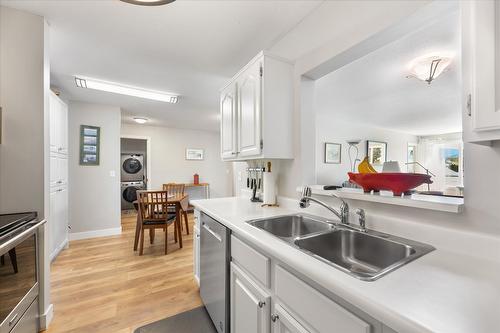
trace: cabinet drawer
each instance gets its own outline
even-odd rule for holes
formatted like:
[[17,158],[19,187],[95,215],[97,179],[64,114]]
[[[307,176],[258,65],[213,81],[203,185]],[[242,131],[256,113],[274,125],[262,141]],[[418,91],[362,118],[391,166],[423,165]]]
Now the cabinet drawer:
[[237,262],[239,266],[243,268],[264,286],[268,288],[270,287],[270,259],[263,255],[234,236],[231,236],[231,256],[233,261]]
[[302,281],[279,266],[276,266],[276,296],[303,320],[310,326],[320,333],[370,333],[370,325],[359,318]]

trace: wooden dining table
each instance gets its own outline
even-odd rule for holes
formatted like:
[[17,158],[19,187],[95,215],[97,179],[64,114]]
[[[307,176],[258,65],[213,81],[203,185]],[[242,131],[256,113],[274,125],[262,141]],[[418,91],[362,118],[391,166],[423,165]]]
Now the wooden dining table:
[[[176,216],[175,221],[176,225],[175,229],[176,231],[175,238],[179,240],[179,245],[181,249],[183,247],[182,243],[181,222],[181,211],[187,211],[189,206],[189,197],[186,193],[182,195],[168,195],[167,200],[169,206],[175,206],[175,212]],[[137,211],[137,216],[135,236],[134,243],[134,251],[138,250],[137,249],[140,236],[142,220],[141,222],[141,215],[139,211],[139,207],[137,199],[133,203]],[[154,238],[154,229],[150,229],[150,234],[151,242]],[[136,192],[148,192],[145,190],[141,191]]]

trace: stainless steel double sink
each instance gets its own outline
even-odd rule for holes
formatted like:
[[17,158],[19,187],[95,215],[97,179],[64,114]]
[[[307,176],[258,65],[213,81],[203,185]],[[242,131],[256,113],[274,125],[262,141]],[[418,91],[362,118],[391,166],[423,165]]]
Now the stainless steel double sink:
[[333,222],[322,218],[304,214],[294,214],[247,221],[252,226],[270,233],[302,251],[355,277],[367,281],[373,281],[390,272],[434,250],[432,246],[418,242],[371,230],[361,231],[354,227]]

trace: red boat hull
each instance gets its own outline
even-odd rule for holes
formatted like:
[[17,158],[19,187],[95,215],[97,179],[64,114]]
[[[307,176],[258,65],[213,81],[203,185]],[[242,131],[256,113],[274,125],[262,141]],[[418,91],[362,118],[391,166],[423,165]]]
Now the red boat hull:
[[384,190],[389,190],[393,192],[395,196],[399,196],[402,194],[423,184],[432,184],[431,176],[426,174],[410,173],[348,173],[351,182],[355,183],[362,187],[365,192]]

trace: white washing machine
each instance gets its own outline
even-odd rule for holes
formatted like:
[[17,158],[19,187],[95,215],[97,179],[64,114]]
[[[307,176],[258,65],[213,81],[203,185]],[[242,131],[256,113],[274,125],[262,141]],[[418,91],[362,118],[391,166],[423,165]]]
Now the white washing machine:
[[121,182],[121,210],[127,210],[134,209],[133,203],[137,198],[137,190],[145,190],[146,188],[145,183],[141,181],[137,181],[133,182]]
[[121,154],[121,182],[130,182],[145,181],[146,177],[145,178],[145,173],[144,156],[140,154]]

